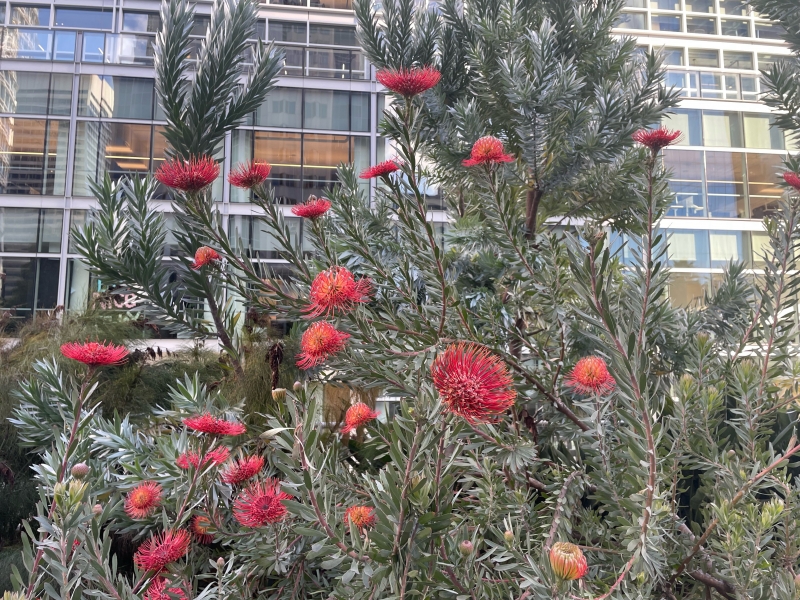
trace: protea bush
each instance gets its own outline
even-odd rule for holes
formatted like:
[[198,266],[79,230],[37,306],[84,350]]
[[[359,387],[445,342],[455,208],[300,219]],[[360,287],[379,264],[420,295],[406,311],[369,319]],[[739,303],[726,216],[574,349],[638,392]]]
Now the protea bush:
[[[296,207],[314,251],[301,253],[270,188],[269,166],[259,160],[235,167],[229,183],[252,190],[261,226],[277,240],[291,272],[273,273],[230,238],[211,193],[220,141],[264,100],[281,59],[273,50],[256,48],[252,67],[241,59],[255,22],[255,6],[247,1],[218,0],[196,74],[185,65],[192,10],[184,0],[165,2],[156,50],[157,86],[172,155],[159,180],[173,188],[180,257],[163,262],[164,222],[149,204],[156,185],[148,179],[95,185],[100,208],[74,241],[100,280],[138,294],[148,318],[164,327],[219,340],[230,380],[240,379],[249,360],[237,306],[300,324],[299,382],[272,389],[273,406],[263,414],[245,414],[244,403],[188,372],[147,418],[104,417],[96,400],[99,377],[123,361],[126,349],[79,339],[58,357],[35,364],[35,375],[22,386],[14,422],[25,445],[38,454],[39,514],[26,525],[25,570],[16,575],[19,598],[107,598],[424,599],[797,598],[799,569],[796,390],[798,199],[789,174],[785,201],[765,223],[770,242],[763,273],[752,279],[741,265],[731,264],[703,309],[681,310],[668,303],[666,248],[657,223],[672,199],[659,153],[681,134],[653,126],[677,101],[664,87],[658,58],[609,33],[623,2],[445,1],[439,14],[420,11],[412,0],[384,0],[381,19],[366,0],[356,3],[361,42],[392,98],[380,128],[394,148],[390,159],[360,174],[342,164],[337,187]],[[398,413],[388,420],[366,402],[353,403],[339,424],[329,424],[314,386],[322,381],[397,398]],[[436,183],[452,219],[444,239],[430,219],[424,190]],[[623,263],[608,242],[611,230],[625,235],[632,260]]]

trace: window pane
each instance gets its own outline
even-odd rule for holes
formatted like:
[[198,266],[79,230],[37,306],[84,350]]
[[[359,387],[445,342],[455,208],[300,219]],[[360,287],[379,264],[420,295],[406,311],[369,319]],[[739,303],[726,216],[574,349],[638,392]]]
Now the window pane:
[[67,269],[67,309],[78,311],[85,311],[89,306],[90,281],[91,277],[87,266],[81,261],[77,259],[69,259]]
[[[370,138],[365,136],[355,136],[352,138],[353,142],[353,156],[352,161],[354,165],[355,172],[359,173],[370,166]],[[359,179],[359,182],[364,184],[364,187],[368,187],[368,182]]]
[[50,24],[50,8],[39,6],[28,6],[12,5],[11,10],[11,18],[10,23],[15,25],[38,26],[48,27]]
[[307,44],[306,29],[306,23],[287,22],[279,21],[269,21],[269,40]]
[[668,115],[664,118],[663,122],[666,127],[683,132],[682,136],[677,143],[677,145],[693,146],[702,146],[702,135],[701,112],[695,109],[673,109],[674,114]]
[[742,238],[742,232],[736,231],[709,231],[711,268],[724,268],[732,261],[735,263],[743,262],[745,258],[743,253]]
[[69,115],[71,110],[73,76],[68,74],[61,74],[53,73],[51,76],[50,89],[49,110],[49,114],[56,115]]
[[129,32],[149,32],[153,33],[158,31],[160,27],[160,17],[157,13],[133,12],[125,11],[123,15],[122,31]]
[[680,0],[650,0],[650,9],[667,10],[680,10]]
[[665,150],[663,154],[664,167],[672,173],[669,182],[670,188],[675,195],[672,205],[668,209],[668,216],[689,217],[705,217],[706,213],[703,174],[703,151],[695,151]]
[[39,209],[9,208],[0,208],[0,251],[7,252],[33,253],[37,251],[37,247],[39,220]]
[[710,259],[708,243],[708,232],[704,230],[673,230],[669,229],[664,231],[667,240],[669,263],[671,267],[692,268],[710,268]]
[[106,78],[106,84],[103,89],[103,105],[108,107],[111,117],[115,118],[138,119],[152,119],[154,84],[152,79],[115,76]]
[[694,273],[673,273],[669,275],[668,285],[670,301],[675,306],[685,308],[700,308],[704,303],[704,297],[709,288],[710,280],[710,275]]
[[785,30],[780,25],[773,23],[757,23],[755,25],[755,37],[760,39],[777,40],[781,40],[785,34]]
[[782,165],[783,158],[779,155],[767,154],[747,153],[747,170],[751,217],[759,219],[763,218],[776,209],[785,190],[779,184],[779,173],[783,170]]
[[296,203],[302,201],[302,191],[301,184],[302,172],[301,135],[297,133],[265,132],[254,132],[254,158],[265,161],[273,166],[269,180],[275,191],[275,198],[285,203]]
[[48,101],[50,73],[36,73],[17,71],[0,71],[0,111],[9,113],[46,115],[48,111]]
[[758,70],[768,70],[775,64],[782,61],[791,59],[791,56],[787,55],[764,54],[760,53],[758,55]]
[[614,27],[625,29],[638,29],[643,30],[647,29],[646,20],[646,13],[621,13]]
[[627,7],[638,8],[646,8],[646,0],[626,0],[625,6]]
[[[236,245],[241,241],[242,249],[247,250],[251,257],[269,259],[277,259],[282,248],[275,238],[264,224],[253,217],[236,215],[230,217],[229,234]],[[284,220],[290,231],[290,235],[295,246],[299,248],[301,244],[301,219],[290,217]]]
[[714,0],[686,0],[685,5],[686,11],[692,12],[713,13],[715,12],[714,4]]
[[57,61],[69,61],[71,62],[75,60],[76,32],[70,31],[56,31],[54,35],[53,55],[53,59]]
[[668,66],[684,66],[684,52],[683,48],[662,48],[661,53],[664,59],[664,64]]
[[4,58],[14,58],[30,60],[50,60],[52,57],[52,49],[53,35],[52,31],[31,29],[6,29],[3,39],[3,51],[2,53]]
[[56,8],[54,26],[85,29],[101,29],[112,30],[113,11],[109,10],[103,10],[76,8]]
[[726,19],[721,19],[721,35],[741,37],[749,37],[750,34],[749,29],[749,21]]
[[210,16],[204,15],[195,14],[193,18],[193,26],[191,30],[190,35],[197,36],[205,36],[208,28],[210,24]]
[[724,51],[724,65],[726,68],[741,69],[753,69],[754,65],[753,54],[749,52],[744,52]]
[[122,123],[104,123],[104,137],[102,141],[105,145],[105,168],[113,180],[125,175],[134,174],[144,175],[149,171],[150,161],[150,146],[151,126]]
[[719,54],[717,50],[694,49],[690,48],[688,52],[689,54],[689,65],[697,67],[719,67]]
[[351,131],[365,132],[369,131],[370,115],[370,98],[369,93],[351,92]]
[[716,34],[716,20],[712,18],[694,17],[686,17],[687,29],[685,30],[689,33],[711,35]]
[[321,129],[345,131],[349,130],[349,92],[343,91],[319,90],[312,90],[306,89],[304,99],[304,127],[314,129]]
[[743,147],[743,140],[741,118],[741,113],[728,111],[703,111],[703,123],[704,141],[706,146],[723,147]]
[[779,150],[784,150],[785,139],[782,131],[774,125],[774,116],[766,114],[743,113],[746,148],[759,148]]
[[[313,7],[328,8],[332,9],[349,10],[353,9],[353,0],[310,0],[310,5]],[[289,3],[293,1],[300,2],[300,5],[305,6],[306,0],[290,0]]]
[[744,177],[744,155],[740,153],[718,152],[706,152],[706,168],[708,216],[714,218],[741,218],[745,216]]
[[325,194],[324,189],[333,185],[337,180],[336,170],[339,164],[350,162],[349,136],[314,134],[306,134],[304,138],[303,149],[304,166],[303,171],[303,193],[306,198],[311,194],[319,196]]
[[355,28],[351,27],[310,24],[310,35],[309,40],[311,44],[331,45],[342,46],[351,46],[358,47],[359,45],[356,39],[356,35]]
[[39,252],[46,253],[59,253],[61,249],[63,214],[63,210],[47,209],[43,209],[41,216],[41,233],[39,243]]
[[281,127],[301,128],[301,107],[302,89],[294,88],[276,88],[269,93],[263,103],[256,112],[256,124],[260,126]]
[[681,32],[681,16],[665,15],[653,15],[651,18],[651,29],[655,31],[676,32]]
[[76,196],[90,196],[88,180],[96,180],[99,168],[99,142],[101,131],[106,131],[104,125],[95,121],[78,121],[76,128],[75,156],[72,193]]
[[66,169],[66,150],[68,139],[69,122],[63,121],[51,121],[28,119],[0,118],[0,130],[8,141],[0,151],[0,193],[16,194],[53,195],[63,194]]
[[752,264],[754,268],[763,268],[766,264],[766,260],[772,260],[774,254],[768,234],[760,232],[751,232],[751,246]]
[[102,117],[108,117],[110,113],[108,107],[103,104],[103,89],[106,85],[106,77],[98,75],[81,75],[79,81],[78,116]]
[[739,15],[743,16],[747,14],[746,9],[746,5],[739,0],[719,0],[720,12],[724,14],[733,15]]

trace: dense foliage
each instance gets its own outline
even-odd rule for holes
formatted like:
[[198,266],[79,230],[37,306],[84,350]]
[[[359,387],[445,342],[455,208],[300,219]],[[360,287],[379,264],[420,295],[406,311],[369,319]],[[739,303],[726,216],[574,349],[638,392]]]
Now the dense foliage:
[[[156,177],[174,189],[181,258],[163,262],[164,222],[149,204],[156,182],[138,180],[95,187],[101,209],[75,239],[88,264],[102,280],[138,295],[154,322],[200,336],[215,336],[227,354],[229,380],[239,381],[252,359],[239,326],[238,302],[246,304],[250,330],[276,316],[303,324],[297,363],[305,375],[288,390],[271,382],[273,403],[259,415],[246,414],[242,398],[190,375],[179,380],[144,421],[100,414],[98,377],[112,370],[121,350],[79,346],[62,350],[84,366],[68,374],[55,360],[38,361],[13,420],[23,443],[40,454],[38,516],[26,529],[25,571],[16,577],[20,592],[30,599],[211,597],[402,599],[421,598],[795,598],[800,541],[796,528],[800,498],[790,458],[800,450],[796,436],[796,281],[800,198],[793,192],[765,224],[771,241],[763,274],[752,282],[741,265],[732,265],[704,309],[687,312],[668,305],[665,245],[655,226],[671,198],[658,154],[676,135],[647,128],[676,102],[663,87],[658,57],[636,53],[634,42],[609,35],[623,1],[507,0],[445,1],[441,13],[422,12],[412,0],[384,0],[382,20],[365,0],[356,4],[362,42],[393,98],[380,126],[398,155],[366,172],[375,196],[368,198],[351,167],[341,166],[339,187],[293,211],[306,219],[314,253],[302,254],[269,187],[267,167],[257,162],[237,168],[230,184],[251,189],[264,227],[279,241],[292,272],[271,272],[228,234],[209,187],[219,171],[211,156],[221,138],[264,98],[280,57],[260,48],[251,67],[240,60],[256,19],[248,1],[217,0],[195,78],[185,81],[191,7],[183,0],[165,2],[156,53],[159,97],[169,119],[165,132],[175,156]],[[400,399],[398,415],[384,424],[368,402],[352,403],[341,423],[326,423],[312,382],[330,381]],[[429,220],[424,188],[437,184],[454,220],[443,241]],[[624,265],[607,243],[609,228],[626,232],[631,260]]]

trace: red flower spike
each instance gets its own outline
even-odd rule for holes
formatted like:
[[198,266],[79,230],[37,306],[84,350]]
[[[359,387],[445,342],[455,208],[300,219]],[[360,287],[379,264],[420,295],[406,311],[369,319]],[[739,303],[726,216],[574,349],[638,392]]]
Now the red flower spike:
[[345,425],[341,430],[343,434],[348,434],[354,432],[360,427],[375,419],[379,416],[378,412],[372,410],[369,406],[362,402],[358,402],[347,409],[345,416]]
[[207,246],[202,246],[196,250],[194,260],[191,266],[191,270],[198,270],[204,266],[221,260],[221,257],[217,251]]
[[571,543],[565,542],[557,542],[552,547],[549,554],[549,558],[552,570],[557,577],[565,581],[571,581],[584,577],[588,571],[588,565],[585,557],[579,547]]
[[220,168],[218,163],[210,157],[204,156],[199,158],[192,157],[189,161],[177,159],[164,162],[156,172],[155,178],[166,186],[186,192],[198,192],[213,183],[219,175]]
[[155,535],[143,543],[137,550],[134,556],[134,561],[137,567],[146,571],[161,571],[169,564],[178,560],[187,554],[191,543],[190,534],[185,530],[169,531]]
[[125,513],[132,518],[137,519],[143,519],[148,517],[153,514],[161,503],[163,488],[158,484],[151,481],[147,481],[139,484],[126,494],[124,506]]
[[175,587],[169,587],[167,590],[168,580],[163,577],[156,577],[151,583],[144,595],[142,600],[176,600],[187,600],[187,593],[183,588]]
[[394,172],[400,169],[400,165],[394,160],[388,160],[370,167],[361,172],[359,176],[362,179],[370,179],[380,177],[385,177]]
[[650,130],[644,129],[638,131],[632,136],[635,141],[645,146],[656,153],[662,149],[674,143],[680,139],[683,134],[679,131],[672,131],[660,126],[659,128]]
[[230,456],[230,452],[228,448],[224,447],[219,447],[206,454],[203,458],[202,463],[198,454],[190,451],[181,454],[176,461],[177,466],[187,471],[191,465],[197,468],[204,466],[210,462],[215,465],[219,465],[227,461]]
[[253,483],[238,496],[234,503],[233,512],[236,519],[242,526],[254,528],[279,522],[287,516],[288,510],[282,501],[293,497],[280,489],[280,481],[275,478]]
[[448,410],[472,423],[479,422],[488,422],[513,406],[517,393],[513,386],[513,380],[504,362],[484,348],[471,344],[460,343],[448,346],[445,351],[437,356],[432,365],[432,374],[433,382]]
[[207,517],[198,515],[192,518],[189,528],[197,542],[204,545],[208,545],[212,543],[214,539],[213,535],[209,533],[209,527],[211,526],[211,522]]
[[797,191],[800,192],[800,174],[794,172],[788,171],[783,173],[783,178],[786,183],[791,186]]
[[118,346],[111,344],[92,342],[81,343],[67,343],[62,345],[60,349],[62,354],[66,357],[83,363],[91,367],[104,366],[120,365],[127,362],[129,351],[123,346]]
[[264,458],[260,456],[250,456],[236,461],[222,472],[221,478],[224,483],[235,485],[241,483],[250,479],[259,473],[264,465]]
[[580,359],[571,372],[566,381],[566,385],[583,394],[604,394],[613,390],[616,384],[614,378],[610,375],[605,362],[602,358],[594,356],[590,356]]
[[470,158],[461,162],[465,167],[471,167],[481,165],[492,165],[501,163],[512,162],[516,159],[512,154],[505,154],[502,141],[492,136],[485,136],[478,139],[474,144],[472,148]]
[[376,75],[376,79],[388,89],[405,97],[410,98],[436,86],[439,82],[441,78],[441,73],[435,68],[430,66],[426,66],[421,68],[379,69]]
[[318,198],[312,195],[308,199],[306,203],[292,207],[291,212],[296,216],[309,219],[316,219],[324,215],[332,206],[331,202],[325,198]]
[[334,266],[329,269],[318,274],[312,283],[310,290],[310,304],[304,311],[309,317],[332,316],[338,312],[342,313],[352,310],[357,304],[368,302],[372,286],[369,278],[363,278],[357,281],[349,270],[340,266]]
[[351,506],[345,511],[344,520],[345,524],[352,523],[360,530],[373,527],[377,521],[373,508],[365,506]]
[[197,415],[183,419],[184,425],[193,430],[203,433],[214,435],[235,436],[240,435],[246,432],[246,428],[244,424],[237,422],[232,422],[217,418],[208,413],[205,413],[201,415]]
[[242,163],[229,173],[228,180],[234,186],[245,189],[251,189],[263,183],[269,176],[271,171],[271,167],[268,163],[253,161],[248,163]]
[[346,342],[351,336],[338,330],[331,324],[324,321],[312,323],[303,334],[301,340],[301,352],[297,357],[296,365],[304,370],[310,369],[323,363],[331,356],[344,349]]

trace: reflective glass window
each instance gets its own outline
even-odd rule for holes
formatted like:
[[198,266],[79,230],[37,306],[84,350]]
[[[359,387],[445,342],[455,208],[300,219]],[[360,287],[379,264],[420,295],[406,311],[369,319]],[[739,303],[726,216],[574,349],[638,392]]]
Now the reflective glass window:
[[657,15],[655,14],[651,16],[651,29],[655,31],[672,32],[681,32],[681,17],[678,15]]
[[777,23],[763,23],[755,22],[755,37],[760,39],[775,40],[781,40],[785,34],[785,30]]
[[0,118],[0,136],[7,141],[0,149],[0,193],[27,195],[63,195],[65,182],[67,150],[69,134],[69,122],[38,119]]
[[731,262],[740,263],[745,261],[741,231],[709,231],[709,246],[711,265],[712,268],[724,268]]
[[706,217],[706,206],[704,188],[704,152],[698,151],[668,150],[663,153],[664,167],[672,173],[669,182],[670,188],[674,194],[673,202],[667,211],[668,216],[687,217]]
[[[266,225],[259,220],[251,216],[231,215],[229,222],[229,234],[236,245],[241,243],[242,249],[247,250],[249,255],[255,258],[272,259],[279,259],[282,247]],[[300,248],[302,243],[301,238],[301,218],[287,217],[285,222],[289,229],[290,235],[296,248]]]
[[752,148],[781,150],[785,149],[785,140],[783,132],[774,125],[774,115],[755,113],[743,113],[745,140],[745,147]]
[[680,10],[680,0],[650,0],[650,8],[660,10]]
[[664,64],[668,66],[682,66],[685,64],[684,57],[684,48],[662,48],[661,53],[664,59]]
[[312,129],[320,129],[344,131],[349,131],[350,93],[346,91],[322,90],[316,90],[306,89],[304,95],[304,127]]
[[679,273],[673,272],[669,274],[668,284],[669,296],[671,303],[675,306],[683,308],[696,308],[701,307],[704,303],[705,295],[709,291],[710,281],[710,275],[699,273]]
[[779,174],[783,169],[783,159],[782,155],[755,153],[747,153],[747,166],[748,186],[751,218],[762,219],[777,208],[785,189],[779,185],[780,178]]
[[122,32],[131,32],[154,33],[158,31],[160,27],[160,18],[158,13],[124,11],[123,16]]
[[685,9],[690,12],[713,13],[715,12],[714,0],[685,0]]
[[718,50],[698,49],[691,48],[688,50],[689,60],[689,66],[698,67],[720,67],[719,54]]
[[56,259],[6,257],[0,257],[0,308],[13,311],[14,316],[25,318],[31,316],[35,310],[56,308],[57,302],[57,296],[60,260]]
[[269,20],[269,40],[307,44],[306,22],[293,22],[275,21]]
[[745,205],[744,180],[744,154],[736,152],[706,152],[706,176],[708,216],[714,218],[742,218],[746,216]]
[[369,93],[351,92],[351,119],[350,130],[360,132],[368,132],[370,121],[370,97]]
[[745,37],[750,37],[749,25],[749,21],[745,20],[723,19],[721,21],[721,34],[726,36]]
[[309,31],[309,42],[312,44],[359,47],[356,37],[356,31],[354,27],[311,24]]
[[708,236],[708,230],[677,230],[669,229],[663,231],[666,235],[669,263],[671,267],[692,268],[710,268],[710,258]]
[[720,13],[728,15],[736,15],[743,16],[747,14],[747,6],[739,0],[719,0]]
[[55,15],[54,26],[83,29],[98,29],[111,30],[113,21],[113,11],[109,9],[92,9],[68,7],[57,7]]
[[694,109],[673,109],[672,114],[665,116],[663,122],[666,127],[683,132],[681,138],[678,140],[677,145],[693,146],[703,146],[701,111]]
[[703,123],[704,141],[706,146],[723,147],[744,147],[742,131],[741,113],[730,111],[709,111],[707,110],[703,112]]
[[724,65],[726,68],[737,69],[754,69],[754,65],[753,54],[749,52],[726,51],[724,53]]
[[615,25],[615,27],[623,29],[630,29],[647,30],[646,13],[625,12],[620,14]]
[[50,16],[51,10],[49,6],[39,6],[11,5],[11,16],[10,23],[14,25],[50,27]]
[[710,18],[687,16],[686,19],[686,30],[688,33],[699,34],[712,35],[717,33],[716,26],[716,19]]

